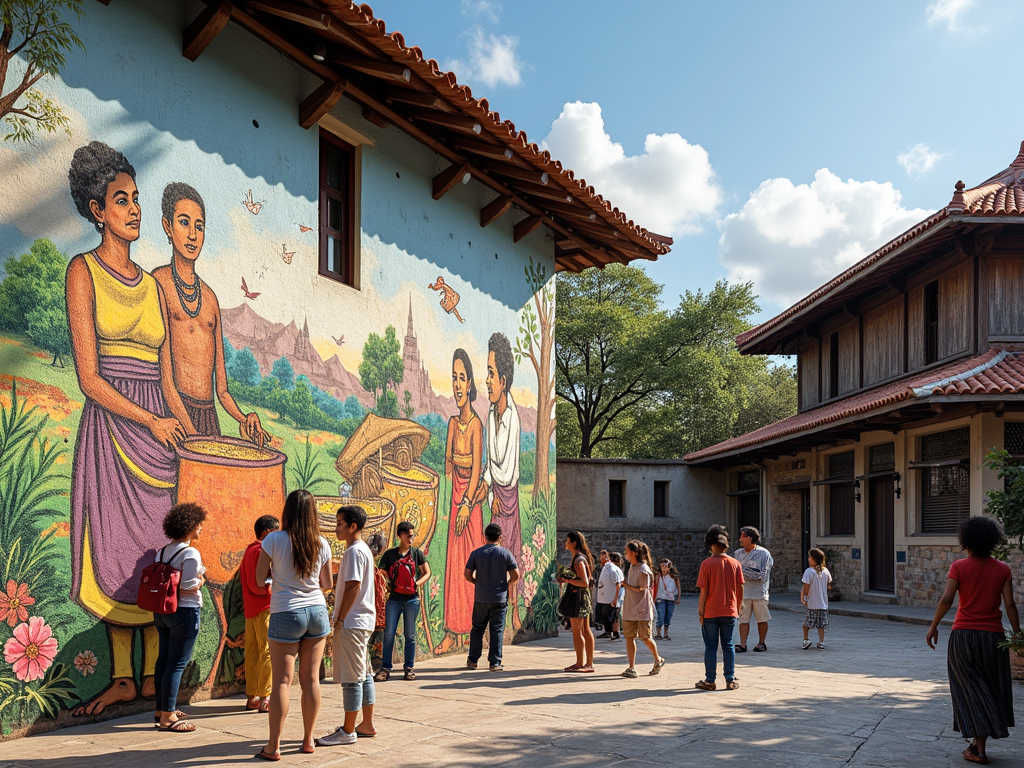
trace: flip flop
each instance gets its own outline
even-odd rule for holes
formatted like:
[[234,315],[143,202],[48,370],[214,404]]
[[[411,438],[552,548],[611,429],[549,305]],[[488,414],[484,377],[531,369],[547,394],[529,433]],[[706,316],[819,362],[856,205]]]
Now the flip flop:
[[576,672],[580,669],[582,665],[576,664],[568,666],[563,669],[564,672]]
[[595,671],[593,666],[585,666],[577,669],[576,672],[581,673],[594,673]]
[[176,720],[167,726],[157,725],[157,729],[164,732],[181,733],[191,733],[197,731],[197,725],[186,719]]
[[[182,720],[188,717],[186,713],[180,710],[175,710],[174,714],[177,719]],[[159,724],[159,719],[160,721],[159,715],[154,715],[154,723]]]
[[269,699],[262,699],[258,706],[257,711],[261,713],[269,713],[270,708],[270,704]]
[[258,752],[253,757],[260,759],[268,761],[280,761],[281,758],[280,753],[269,754],[265,752],[265,747]]
[[356,728],[356,733],[359,738],[371,738],[376,736],[377,731],[367,732],[361,731]]

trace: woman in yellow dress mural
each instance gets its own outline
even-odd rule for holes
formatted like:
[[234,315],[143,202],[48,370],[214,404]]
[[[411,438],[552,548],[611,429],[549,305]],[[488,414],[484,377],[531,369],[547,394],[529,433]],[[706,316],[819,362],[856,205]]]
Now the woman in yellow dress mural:
[[[75,716],[96,715],[113,704],[155,695],[153,676],[158,648],[152,614],[135,606],[140,571],[154,559],[153,545],[160,542],[162,519],[173,503],[177,466],[174,445],[195,429],[174,386],[169,346],[166,342],[167,311],[155,279],[131,260],[131,244],[140,236],[141,212],[133,167],[120,152],[95,141],[75,151],[69,172],[70,192],[79,213],[95,226],[102,240],[94,250],[75,256],[68,266],[66,284],[68,319],[77,377],[86,400],[76,440],[71,488],[72,598],[106,624],[111,646],[111,683],[105,690],[73,711]],[[132,651],[136,629],[143,635],[141,679],[136,680]]]

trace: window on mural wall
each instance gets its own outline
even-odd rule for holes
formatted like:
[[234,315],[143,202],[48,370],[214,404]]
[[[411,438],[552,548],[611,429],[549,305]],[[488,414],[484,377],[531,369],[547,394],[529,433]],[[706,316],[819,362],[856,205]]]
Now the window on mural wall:
[[355,194],[355,148],[325,131],[321,131],[320,137],[319,168],[319,274],[350,285],[355,285],[354,241],[356,223],[354,213]]
[[919,442],[920,461],[916,463],[921,473],[920,532],[927,534],[952,534],[957,532],[960,522],[970,516],[970,474],[968,465],[970,444],[969,427],[920,437]]

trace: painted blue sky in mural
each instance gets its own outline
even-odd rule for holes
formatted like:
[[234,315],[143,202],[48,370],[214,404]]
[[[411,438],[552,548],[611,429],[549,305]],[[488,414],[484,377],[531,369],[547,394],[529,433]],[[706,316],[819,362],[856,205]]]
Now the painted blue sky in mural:
[[[948,201],[957,178],[976,184],[1010,163],[1024,134],[1024,106],[1006,95],[1005,79],[993,65],[993,52],[1016,50],[1024,6],[1011,0],[914,0],[907,2],[822,3],[805,0],[770,3],[578,2],[467,0],[434,3],[376,0],[374,12],[446,66],[538,142],[547,137],[550,148],[642,224],[677,237],[672,254],[648,269],[666,287],[666,300],[725,276],[754,279],[769,314]],[[572,110],[560,119],[565,104],[578,101],[601,107]],[[650,134],[663,139],[652,148]]]

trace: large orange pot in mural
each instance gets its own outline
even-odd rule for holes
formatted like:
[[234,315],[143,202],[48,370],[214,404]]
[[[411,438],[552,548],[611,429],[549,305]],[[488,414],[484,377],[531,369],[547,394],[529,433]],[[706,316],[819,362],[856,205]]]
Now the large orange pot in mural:
[[332,550],[332,559],[335,565],[339,564],[346,545],[337,539],[336,532],[337,511],[342,505],[353,504],[360,506],[368,515],[363,531],[363,538],[367,539],[375,533],[381,533],[386,543],[390,543],[394,534],[395,522],[395,505],[385,498],[365,499],[350,497],[328,496],[315,496],[318,516],[319,531],[330,543]]
[[179,449],[178,502],[194,501],[205,508],[208,516],[203,529],[203,535],[197,543],[207,570],[206,576],[211,585],[222,589],[231,579],[238,568],[246,547],[253,540],[252,527],[254,519],[267,514],[280,517],[285,497],[284,454],[272,448],[258,446],[236,438],[220,437],[193,437],[185,439]]

